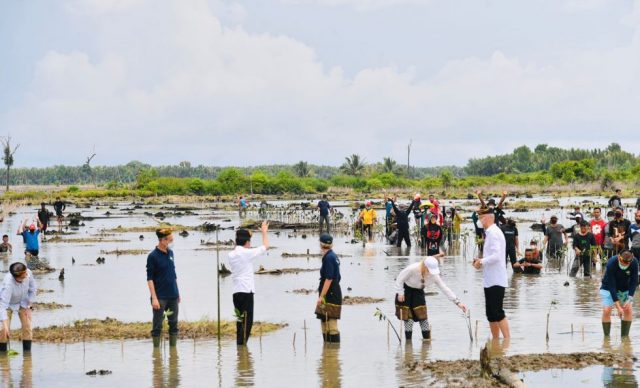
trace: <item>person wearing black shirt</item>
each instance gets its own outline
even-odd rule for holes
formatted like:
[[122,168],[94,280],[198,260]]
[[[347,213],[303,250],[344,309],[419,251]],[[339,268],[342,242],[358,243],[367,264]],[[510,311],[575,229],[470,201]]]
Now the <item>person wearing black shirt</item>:
[[407,247],[411,247],[411,243],[409,231],[409,215],[417,203],[413,200],[411,204],[407,209],[405,205],[401,205],[402,209],[398,208],[395,203],[395,199],[391,201],[395,216],[398,233],[396,241],[396,246],[400,247],[403,240],[406,242]]
[[477,189],[476,193],[479,200],[481,204],[481,207],[486,207],[492,210],[494,214],[495,218],[495,222],[497,226],[501,226],[501,225],[506,223],[505,214],[503,210],[503,205],[507,195],[507,191],[503,191],[500,201],[496,204],[495,199],[489,198],[486,202],[482,197],[482,191]]
[[323,224],[326,224],[326,233],[330,234],[330,222],[329,215],[331,208],[330,204],[327,200],[327,196],[328,195],[324,194],[322,200],[318,203],[317,207],[320,213],[319,215],[319,219],[320,233],[324,232],[323,231]]
[[62,231],[62,227],[63,217],[64,217],[63,212],[66,208],[65,202],[60,199],[60,197],[57,197],[55,202],[54,203],[54,208],[56,215],[58,223],[58,231],[60,232]]
[[629,242],[631,237],[630,230],[631,222],[623,217],[623,209],[619,206],[615,211],[614,216],[614,220],[609,222],[609,234],[611,238],[613,245],[614,254],[618,254],[624,250],[629,249]]
[[589,230],[590,228],[588,222],[582,221],[580,228],[580,232],[575,235],[573,239],[573,248],[576,255],[570,272],[570,276],[576,276],[581,264],[583,267],[584,277],[590,277],[591,275],[592,247],[597,247],[597,244],[593,235]]
[[519,249],[519,243],[518,230],[516,226],[516,222],[512,218],[508,218],[506,223],[500,226],[500,228],[503,233],[505,237],[506,247],[506,256],[505,260],[509,260],[512,267],[517,262],[517,258],[520,254]]
[[540,274],[540,272],[543,267],[540,260],[535,257],[534,249],[525,249],[525,258],[513,263],[512,267],[515,273],[534,274]]
[[438,218],[436,214],[430,212],[428,215],[428,223],[422,227],[422,234],[423,248],[426,247],[428,256],[434,256],[440,254],[440,247],[443,237],[442,227],[438,223]]
[[37,215],[39,220],[41,224],[41,231],[43,235],[43,240],[46,240],[45,233],[48,225],[50,221],[50,215],[47,209],[46,210],[46,205],[45,203],[41,203],[41,208],[38,212]]
[[621,190],[620,189],[616,189],[615,194],[611,196],[608,202],[608,206],[613,209],[615,209],[619,207],[622,207]]

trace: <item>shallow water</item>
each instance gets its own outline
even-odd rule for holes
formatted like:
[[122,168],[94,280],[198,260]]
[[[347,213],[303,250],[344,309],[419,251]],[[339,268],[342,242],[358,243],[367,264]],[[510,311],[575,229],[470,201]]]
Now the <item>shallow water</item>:
[[[449,256],[442,261],[442,277],[451,289],[470,307],[472,332],[478,340],[470,343],[467,323],[460,311],[441,294],[427,297],[433,340],[424,344],[416,337],[410,347],[400,346],[385,322],[373,316],[378,306],[397,328],[402,329],[393,315],[394,280],[400,269],[422,257],[419,248],[399,249],[387,245],[380,239],[365,245],[351,243],[351,234],[335,237],[334,249],[341,257],[343,295],[387,298],[385,302],[366,305],[344,306],[340,326],[342,342],[338,349],[323,347],[318,323],[313,314],[316,294],[304,295],[286,292],[301,288],[317,289],[318,272],[278,275],[256,275],[255,315],[257,320],[288,323],[287,328],[259,338],[255,332],[246,351],[238,351],[233,341],[181,341],[175,354],[168,349],[154,355],[150,341],[121,341],[66,345],[34,343],[33,355],[26,359],[21,355],[0,361],[4,386],[113,386],[117,384],[128,386],[422,386],[430,381],[428,376],[407,372],[406,365],[416,361],[443,359],[478,358],[479,351],[490,334],[484,316],[484,300],[480,273],[470,265],[475,250],[472,236],[459,251],[466,254]],[[73,305],[66,309],[34,312],[34,326],[47,326],[80,319],[113,317],[123,321],[150,321],[151,317],[145,271],[146,255],[103,255],[100,250],[129,249],[152,249],[156,243],[154,233],[128,233],[106,238],[125,239],[126,243],[75,244],[50,242],[41,244],[41,257],[46,257],[54,268],[65,268],[66,280],[60,283],[57,273],[37,276],[38,288],[55,290],[41,295],[37,299]],[[544,274],[537,276],[511,275],[504,305],[511,324],[512,340],[505,354],[546,352],[613,351],[602,339],[600,322],[599,273],[591,279],[568,278],[566,264],[546,263]],[[196,320],[206,316],[216,319],[216,250],[199,250],[201,240],[215,241],[215,233],[190,232],[188,237],[175,236],[176,264],[182,299],[179,315],[181,320]],[[302,232],[282,231],[279,236],[270,233],[271,246],[277,247],[257,262],[267,268],[320,268],[320,258],[282,258],[281,253],[319,252],[316,232],[303,239]],[[101,230],[122,226],[156,225],[155,221],[141,212],[158,212],[159,206],[137,210],[132,215],[102,206],[79,210],[86,216],[99,216],[110,210],[112,218],[87,221],[77,234],[66,238],[76,238],[99,234]],[[557,213],[566,227],[573,223],[565,218],[566,209],[507,214],[524,221],[518,224],[522,249],[532,237],[542,240],[541,233],[530,231],[530,222]],[[190,226],[231,218],[221,226],[239,225],[237,213],[203,209],[190,216],[167,218],[168,222]],[[11,235],[15,259],[21,258],[22,242],[14,234],[19,222],[35,214],[35,208],[20,208],[0,226]],[[232,280],[228,277],[220,279],[222,319],[233,319]],[[637,353],[640,345],[636,331],[640,329],[634,321],[630,352]],[[619,320],[614,318],[611,347],[619,343]],[[113,370],[112,375],[89,377],[84,373],[93,369]],[[554,377],[530,374],[537,381],[554,383]],[[219,232],[219,240],[232,239],[234,231]],[[550,341],[545,341],[547,315],[550,311]],[[106,256],[106,264],[98,265],[94,260],[99,256]],[[226,262],[227,251],[220,250],[220,262]],[[0,269],[6,270],[10,259],[0,261]],[[562,203],[575,203],[576,199],[563,199]],[[346,208],[341,208],[349,218],[352,213]],[[471,223],[462,226],[471,232]],[[11,328],[20,328],[16,319]],[[257,234],[253,245],[260,244]]]

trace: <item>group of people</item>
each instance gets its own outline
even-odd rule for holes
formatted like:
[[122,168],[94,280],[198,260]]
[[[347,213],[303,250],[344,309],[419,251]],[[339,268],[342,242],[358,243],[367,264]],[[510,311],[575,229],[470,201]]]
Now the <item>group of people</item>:
[[[640,246],[640,209],[636,212],[635,225],[624,219],[620,202],[616,203],[608,223],[601,219],[599,207],[593,210],[594,218],[588,223],[578,208],[574,213],[577,228],[572,228],[573,248],[586,276],[590,275],[594,252],[607,258],[600,291],[603,306],[602,323],[604,334],[610,336],[611,314],[615,310],[622,319],[621,334],[628,337],[633,313],[632,302],[638,283],[638,250]],[[427,252],[426,258],[403,269],[396,278],[395,289],[396,316],[404,322],[405,339],[410,342],[415,323],[419,324],[423,339],[429,339],[431,334],[424,292],[426,286],[433,283],[458,307],[465,313],[467,308],[441,278],[439,262],[444,255],[440,248],[444,233],[442,227],[449,217],[452,227],[460,223],[460,215],[454,210],[443,216],[438,200],[431,198],[423,203],[417,195],[409,205],[398,205],[395,198],[388,198],[387,220],[391,214],[398,247],[403,241],[410,247],[409,219],[413,215],[420,224]],[[479,253],[471,264],[482,273],[486,315],[493,338],[510,338],[509,324],[503,305],[507,282],[507,265],[519,272],[539,273],[542,268],[542,254],[535,239],[525,251],[524,258],[520,259],[518,232],[514,221],[506,217],[502,208],[506,194],[497,202],[492,199],[484,200],[479,190],[480,207],[472,216],[478,237]],[[146,268],[151,307],[153,312],[151,336],[155,347],[159,347],[163,320],[168,319],[170,347],[177,344],[180,297],[173,248],[173,231],[168,228],[156,230],[158,245],[148,256]],[[228,255],[233,284],[232,299],[236,315],[236,344],[241,346],[246,344],[251,335],[254,318],[254,262],[269,250],[269,222],[263,221],[260,229],[262,245],[252,247],[252,231],[242,228],[235,231],[235,247]],[[334,252],[329,220],[330,205],[325,195],[319,203],[321,232],[319,242],[322,258],[315,314],[320,321],[323,340],[327,343],[340,343],[339,323],[342,301],[340,262],[338,255]],[[17,311],[22,323],[23,349],[31,350],[31,306],[34,300],[36,287],[32,273],[22,262],[12,263],[0,289],[0,351],[6,350],[12,313]],[[558,233],[564,245],[568,244],[569,232],[552,216],[549,225],[543,224],[548,258],[558,258]],[[20,229],[27,243],[27,252],[37,255],[37,250],[29,249],[28,241],[37,237],[38,227],[23,223]],[[376,224],[377,216],[369,201],[359,216],[364,226]],[[422,210],[417,218],[415,208]],[[2,244],[11,247],[6,239]],[[364,230],[370,234],[371,226]]]
[[[25,263],[18,261],[10,264],[9,271],[4,277],[0,289],[0,353],[6,352],[11,335],[10,327],[13,314],[17,313],[21,323],[21,338],[24,352],[30,352],[32,340],[32,311],[37,289],[35,279],[27,264],[34,258],[39,256],[40,234],[45,232],[49,223],[50,215],[46,208],[46,204],[42,203],[35,220],[31,224],[27,218],[18,226],[17,235],[22,236],[25,247]],[[66,207],[65,203],[58,197],[53,206],[60,226],[64,217],[63,212]],[[9,236],[4,234],[0,246],[0,253],[11,254],[14,246],[9,242]]]

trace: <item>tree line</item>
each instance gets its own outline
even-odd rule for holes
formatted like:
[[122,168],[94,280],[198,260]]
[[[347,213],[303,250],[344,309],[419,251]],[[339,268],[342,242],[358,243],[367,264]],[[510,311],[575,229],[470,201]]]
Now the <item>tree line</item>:
[[640,159],[634,155],[621,149],[620,145],[613,143],[604,149],[563,149],[542,144],[532,150],[525,146],[518,147],[512,153],[470,160],[465,167],[449,166],[423,168],[401,165],[388,156],[381,161],[370,163],[363,157],[357,154],[347,156],[340,167],[308,164],[305,160],[292,165],[272,165],[248,167],[234,167],[194,166],[186,160],[177,165],[153,166],[137,161],[117,166],[90,166],[93,155],[81,166],[57,166],[42,168],[11,168],[15,161],[16,146],[6,141],[4,145],[5,179],[11,185],[71,185],[92,184],[111,189],[133,188],[156,194],[225,194],[233,192],[251,192],[267,194],[313,192],[325,191],[328,186],[348,187],[360,190],[373,190],[391,187],[466,187],[474,182],[547,185],[556,182],[568,183],[600,181],[604,189],[617,181],[626,181],[640,178]]

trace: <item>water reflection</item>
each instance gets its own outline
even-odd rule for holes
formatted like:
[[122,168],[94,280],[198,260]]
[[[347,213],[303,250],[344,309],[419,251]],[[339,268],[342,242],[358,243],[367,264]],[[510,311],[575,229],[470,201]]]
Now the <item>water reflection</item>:
[[602,378],[603,387],[638,387],[638,382],[634,372],[635,372],[633,360],[633,349],[632,344],[629,338],[624,338],[618,348],[612,346],[609,337],[603,340],[603,349],[607,352],[621,353],[622,354],[631,356],[625,362],[620,365],[616,365],[609,367],[605,366],[603,369]]
[[236,371],[235,386],[242,387],[253,386],[255,378],[254,365],[253,359],[251,353],[246,346],[238,346],[237,349],[237,366]]
[[342,378],[341,373],[341,368],[339,356],[340,348],[338,344],[325,344],[323,347],[322,355],[319,361],[318,370],[320,385],[324,388],[328,388],[341,387],[341,382]]
[[13,387],[30,388],[33,386],[33,370],[31,354],[27,354],[22,357],[22,365],[18,367],[21,372],[19,379],[14,379],[11,372],[11,363],[17,364],[20,359],[18,358],[11,358],[5,355],[0,356],[0,382],[2,387],[6,387],[13,388]]
[[168,366],[166,363],[166,359],[167,353],[159,348],[154,348],[152,358],[153,363],[152,382],[152,387],[176,387],[180,386],[179,359],[177,349],[176,347],[169,347],[168,354]]
[[414,386],[419,387],[424,386],[425,381],[422,373],[418,372],[419,368],[417,368],[421,363],[428,360],[431,347],[431,341],[424,341],[418,346],[414,347],[410,342],[405,345],[404,349],[400,347],[397,352],[396,361],[397,381],[402,382],[402,386]]
[[489,341],[489,349],[488,347],[490,357],[494,358],[497,357],[504,357],[507,353],[510,346],[510,338],[494,338]]

